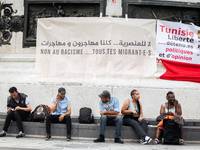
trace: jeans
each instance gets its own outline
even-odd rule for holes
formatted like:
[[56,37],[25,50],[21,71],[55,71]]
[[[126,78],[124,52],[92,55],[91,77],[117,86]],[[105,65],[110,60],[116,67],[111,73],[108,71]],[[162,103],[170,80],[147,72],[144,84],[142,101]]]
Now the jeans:
[[65,116],[62,122],[59,121],[59,119],[60,115],[48,115],[46,119],[46,132],[49,134],[51,134],[51,123],[65,123],[66,125],[67,131],[67,135],[70,134],[71,136],[71,119],[70,115],[65,115]]
[[19,131],[25,132],[23,130],[22,121],[26,121],[28,117],[28,114],[30,114],[22,110],[19,110],[15,111],[9,110],[7,114],[3,129],[6,133],[8,130],[8,128],[10,124],[11,120],[16,121]]
[[105,138],[105,129],[106,125],[109,126],[116,126],[115,138],[120,138],[121,136],[121,128],[123,123],[123,119],[122,116],[118,116],[114,118],[109,118],[105,115],[102,115],[100,118],[100,135],[103,135]]
[[140,139],[144,140],[147,135],[147,125],[146,120],[143,119],[139,122],[133,119],[130,118],[126,118],[123,120],[123,124],[127,126],[131,126],[135,131],[139,137]]

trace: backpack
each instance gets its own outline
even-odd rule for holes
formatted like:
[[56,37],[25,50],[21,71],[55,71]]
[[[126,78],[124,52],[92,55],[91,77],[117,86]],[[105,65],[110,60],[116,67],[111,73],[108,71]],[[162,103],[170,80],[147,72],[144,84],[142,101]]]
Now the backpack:
[[79,117],[78,120],[79,118],[79,123],[85,123],[89,124],[90,123],[94,123],[94,119],[91,108],[85,107],[84,107],[80,109],[79,113]]
[[[180,144],[180,142],[179,138],[181,133],[181,129],[177,123],[175,121],[168,118],[164,118],[163,121],[163,134],[162,143],[165,144]],[[169,100],[168,102],[168,114],[169,112]],[[175,111],[176,113],[176,110]]]
[[51,109],[48,105],[42,104],[41,104],[37,106],[31,114],[30,119],[31,121],[38,122],[44,122],[46,118],[47,115],[51,113]]
[[177,123],[170,119],[163,119],[163,136],[162,143],[165,144],[179,144],[179,138],[181,131],[181,129]]

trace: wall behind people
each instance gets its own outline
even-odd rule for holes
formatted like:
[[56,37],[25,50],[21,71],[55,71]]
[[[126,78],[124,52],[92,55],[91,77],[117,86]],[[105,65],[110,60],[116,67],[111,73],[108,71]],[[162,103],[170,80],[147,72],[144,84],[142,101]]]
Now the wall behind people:
[[[159,113],[160,109],[160,105],[166,102],[166,94],[170,89],[175,93],[176,99],[180,102],[182,106],[183,114],[184,118],[191,119],[199,119],[199,109],[200,107],[198,102],[199,98],[199,85],[194,88],[194,83],[181,82],[180,87],[174,85],[179,83],[178,82],[170,81],[162,81],[165,82],[171,82],[167,86],[171,88],[157,86],[157,87],[150,86],[146,86],[142,87],[142,85],[136,85],[137,81],[133,79],[132,85],[126,86],[102,86],[88,85],[86,84],[81,86],[63,85],[60,81],[60,84],[52,85],[54,84],[26,84],[18,83],[14,84],[8,83],[10,84],[1,83],[0,88],[1,101],[0,112],[6,112],[6,100],[9,95],[8,90],[11,86],[16,86],[19,92],[22,92],[27,94],[31,104],[32,108],[34,108],[39,104],[46,104],[50,106],[51,102],[51,97],[57,95],[57,89],[62,86],[66,88],[67,93],[66,96],[71,100],[72,108],[72,116],[79,116],[79,109],[82,107],[88,107],[92,108],[94,116],[98,117],[100,116],[99,111],[99,99],[98,95],[101,91],[105,90],[109,90],[111,92],[111,96],[115,96],[119,99],[120,109],[125,100],[129,98],[130,100],[130,91],[133,89],[137,89],[140,93],[140,99],[143,105],[144,117],[147,118],[155,118]],[[160,83],[150,80],[149,83],[159,84],[164,85],[161,80]],[[140,82],[146,84],[144,80]],[[189,88],[183,88],[189,85]]]
[[[200,84],[190,82],[172,81],[157,79],[156,76],[158,76],[165,72],[164,66],[160,63],[157,64],[158,70],[154,78],[146,79],[111,79],[107,78],[101,79],[95,78],[42,78],[34,76],[33,72],[35,63],[35,55],[36,47],[22,48],[22,44],[23,32],[13,33],[11,41],[11,45],[3,45],[0,48],[0,103],[1,101],[0,112],[6,112],[6,100],[9,95],[8,90],[11,86],[16,86],[19,92],[22,92],[28,95],[32,108],[34,108],[39,104],[46,104],[50,106],[51,97],[56,96],[58,87],[65,87],[67,91],[67,97],[72,101],[72,116],[79,116],[79,108],[86,106],[92,108],[95,117],[100,116],[99,111],[99,104],[98,106],[99,99],[98,95],[104,90],[109,90],[112,96],[118,97],[120,104],[120,108],[126,99],[130,98],[130,92],[132,89],[136,89],[140,92],[141,100],[143,105],[144,115],[145,118],[155,118],[159,113],[160,105],[166,101],[166,93],[171,90],[174,92],[176,97],[182,105],[183,114],[184,118],[193,119],[199,119],[200,109],[200,105],[198,102],[200,99]],[[112,0],[107,0],[106,16],[121,16],[122,13],[121,2],[117,0],[116,3],[112,3]],[[23,0],[2,0],[3,3],[13,3],[12,8],[18,12],[14,15],[24,15],[24,7]],[[182,2],[198,2],[198,0],[182,0]]]

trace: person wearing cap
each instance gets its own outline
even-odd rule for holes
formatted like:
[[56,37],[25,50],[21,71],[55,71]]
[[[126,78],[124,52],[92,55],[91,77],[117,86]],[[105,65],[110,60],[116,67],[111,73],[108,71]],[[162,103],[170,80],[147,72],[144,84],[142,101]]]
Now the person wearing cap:
[[105,90],[100,94],[98,96],[102,99],[99,101],[100,111],[100,116],[101,114],[100,121],[100,131],[99,138],[93,141],[96,142],[105,142],[105,129],[106,125],[111,126],[116,126],[115,138],[114,142],[117,143],[121,143],[122,145],[123,141],[119,138],[121,138],[121,129],[123,121],[122,115],[120,112],[119,106],[119,102],[117,98],[115,97],[111,97],[109,91]]
[[6,135],[6,133],[11,122],[11,120],[17,121],[16,122],[19,130],[19,134],[15,137],[17,138],[20,138],[25,136],[23,129],[22,121],[27,121],[31,111],[32,111],[32,109],[28,99],[28,97],[27,95],[23,93],[19,93],[16,87],[11,87],[9,90],[10,95],[7,100],[7,114],[3,129],[0,133],[0,137],[5,137]]
[[46,134],[47,132],[46,140],[50,140],[51,138],[51,123],[64,123],[66,124],[67,132],[67,136],[66,140],[69,141],[71,140],[71,116],[70,118],[71,110],[71,104],[70,100],[66,97],[66,92],[65,88],[62,88],[62,87],[58,89],[58,94],[57,96],[52,98],[51,101],[51,110],[53,113],[47,116],[46,121]]

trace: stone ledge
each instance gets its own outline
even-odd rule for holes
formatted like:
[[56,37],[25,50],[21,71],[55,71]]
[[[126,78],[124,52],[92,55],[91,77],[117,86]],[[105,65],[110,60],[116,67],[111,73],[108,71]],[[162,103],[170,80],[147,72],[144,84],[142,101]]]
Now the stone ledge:
[[[185,119],[184,127],[185,126],[200,126],[200,119]],[[143,118],[149,122],[147,123],[151,126],[152,125],[156,125],[159,123],[155,121],[157,120],[153,118]],[[5,119],[7,114],[4,112],[0,112],[0,121],[4,120]],[[79,122],[78,117],[79,116],[71,116],[72,121],[73,123],[77,123]],[[99,124],[100,122],[100,118],[98,117],[94,117],[95,123]]]
[[[76,139],[80,139],[85,138],[94,139],[98,137],[99,133],[99,123],[97,124],[80,124],[77,122],[73,122],[74,118],[72,118],[72,138]],[[27,136],[35,136],[35,137],[39,136],[43,137],[46,135],[45,124],[46,123],[34,122],[23,122],[23,124],[24,130]],[[200,126],[184,126],[183,133],[183,137],[185,141],[190,141],[194,143],[196,141],[200,142],[200,135],[199,137],[200,131]],[[134,130],[130,127],[128,126],[122,126],[122,134],[121,138],[124,140],[133,140],[137,141],[138,137]],[[66,125],[64,124],[52,124],[51,128],[53,137],[66,137]],[[114,138],[115,134],[115,129],[117,129],[113,126],[107,126],[106,128],[105,135],[106,139],[110,139],[111,140]],[[8,132],[8,134],[17,134],[18,132],[18,128],[16,124],[16,122],[11,122]],[[148,135],[154,139],[155,137],[157,125],[149,125],[148,128]],[[5,119],[0,119],[0,129],[2,129],[4,124]]]
[[36,60],[35,55],[36,54],[22,54],[24,55],[20,54],[1,54],[0,57],[0,62],[35,62],[35,58]]

